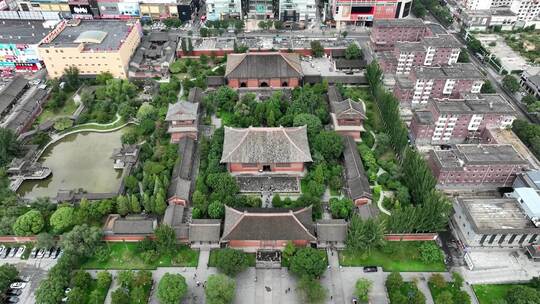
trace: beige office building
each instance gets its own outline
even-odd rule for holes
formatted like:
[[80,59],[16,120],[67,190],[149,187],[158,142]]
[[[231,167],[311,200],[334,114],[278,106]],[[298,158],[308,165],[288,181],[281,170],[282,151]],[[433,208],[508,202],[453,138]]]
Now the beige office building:
[[75,20],[63,21],[50,33],[42,40],[38,48],[39,55],[43,60],[47,69],[49,78],[57,78],[63,75],[64,69],[73,66],[77,67],[82,75],[95,75],[105,72],[110,72],[115,78],[127,78],[129,62],[141,40],[142,34],[142,28],[137,20],[124,21],[116,20]]

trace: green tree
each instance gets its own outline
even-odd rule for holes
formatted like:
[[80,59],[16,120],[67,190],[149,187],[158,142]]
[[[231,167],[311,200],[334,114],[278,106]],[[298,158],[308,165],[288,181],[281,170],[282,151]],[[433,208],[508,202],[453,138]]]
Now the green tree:
[[18,277],[19,273],[15,266],[14,266],[10,264],[4,264],[0,266],[0,292],[5,292],[11,283]]
[[54,212],[50,218],[50,224],[54,233],[59,234],[66,231],[72,227],[74,223],[74,207],[61,207]]
[[157,112],[153,105],[152,105],[149,103],[145,102],[140,106],[138,111],[137,112],[137,116],[136,114],[137,119],[141,120],[149,118],[151,119],[155,119],[157,115]]
[[249,265],[249,261],[246,253],[243,252],[243,251],[227,248],[215,251],[216,257],[216,267],[222,272],[229,276],[234,277],[239,273],[244,271]]
[[513,93],[517,92],[520,88],[520,85],[518,81],[514,76],[510,75],[506,75],[502,80],[502,85],[511,92]]
[[169,253],[173,252],[176,248],[177,241],[176,234],[173,228],[168,225],[163,224],[156,228],[155,231],[156,243],[158,251],[161,252]]
[[141,213],[141,206],[137,197],[133,194],[131,195],[130,204],[130,209],[132,213]]
[[469,63],[470,61],[469,54],[466,48],[462,48],[458,57],[457,62],[462,63]]
[[298,289],[302,292],[304,299],[304,303],[312,303],[314,304],[319,303],[323,303],[327,297],[327,292],[325,288],[321,284],[319,281],[309,277],[302,277],[298,284]]
[[223,218],[224,214],[224,205],[222,202],[218,201],[214,201],[208,205],[208,216],[209,214],[210,218],[217,219]]
[[496,93],[496,92],[492,85],[490,81],[486,79],[484,82],[484,83],[481,88],[481,93],[486,94]]
[[93,254],[101,241],[102,235],[102,230],[98,227],[90,227],[85,224],[76,226],[70,231],[62,235],[61,240],[61,245],[66,254],[72,254],[76,256],[83,257],[87,257]]
[[322,124],[319,118],[316,116],[312,114],[302,113],[304,114],[299,114],[295,116],[293,122],[293,126],[297,127],[306,125],[307,127],[308,138],[312,138],[321,132],[322,128]]
[[312,41],[311,40],[310,46],[313,57],[319,58],[323,56],[324,54],[324,49],[320,41],[316,40]]
[[444,304],[453,304],[454,302],[453,297],[451,292],[447,290],[443,291],[436,297],[436,299],[437,303]]
[[215,274],[209,276],[205,287],[206,303],[211,304],[227,304],[231,303],[234,299],[235,294],[236,282],[232,279],[225,275],[221,274]]
[[37,234],[43,230],[44,226],[44,220],[42,215],[39,211],[35,210],[31,210],[18,217],[13,226],[13,230],[16,235],[21,236],[28,236],[32,235]]
[[521,102],[527,104],[527,105],[532,104],[538,101],[538,99],[534,96],[535,95],[529,94],[525,96],[521,99]]
[[155,197],[154,206],[154,212],[159,215],[163,215],[164,214],[167,207],[167,204],[164,197],[162,193],[158,193]]
[[165,273],[165,274],[161,279],[158,286],[157,292],[157,296],[161,304],[176,304],[180,302],[187,292],[188,287],[185,279],[182,275],[178,274]]
[[330,208],[331,213],[333,218],[346,219],[347,219],[351,216],[354,206],[353,201],[347,198],[340,199],[336,198],[331,198],[329,202]]
[[20,143],[18,142],[16,134],[10,129],[4,128],[0,128],[0,167],[4,167],[10,162],[12,158],[18,155],[20,151]]
[[454,284],[457,288],[461,288],[462,287],[464,282],[464,278],[457,272],[452,272],[452,276]]
[[326,269],[327,265],[326,255],[325,252],[312,248],[305,248],[299,249],[291,259],[290,264],[290,270],[294,273],[300,277],[319,278],[323,274]]
[[349,223],[346,244],[348,250],[365,252],[369,253],[372,249],[383,246],[385,243],[384,237],[385,231],[384,223],[375,219],[362,220],[358,215],[353,215]]
[[363,53],[359,46],[356,43],[352,43],[348,45],[345,51],[345,57],[350,60],[353,59],[363,59]]
[[341,156],[344,148],[344,145],[342,137],[334,131],[323,131],[315,137],[313,145],[313,149],[321,154],[326,161],[331,162],[338,160]]
[[76,271],[75,271],[71,280],[71,285],[75,287],[81,288],[82,290],[86,290],[90,288],[92,283],[92,278],[89,273],[83,270],[78,270]]
[[122,288],[119,288],[112,292],[111,297],[112,304],[129,304],[130,302],[129,294],[128,294],[127,290]]
[[425,17],[426,13],[426,9],[425,7],[420,0],[415,0],[414,2],[413,0],[412,10],[413,14],[418,18],[422,18]]
[[65,80],[65,88],[70,91],[74,91],[79,87],[80,83],[79,72],[78,68],[74,66],[70,66],[70,67],[64,69],[63,79]]
[[437,288],[440,289],[446,288],[447,284],[446,280],[444,278],[441,274],[437,273],[434,274],[433,273],[429,279],[429,283],[433,285]]
[[39,233],[36,238],[36,247],[41,248],[49,248],[53,247],[56,243],[54,236],[46,232],[41,232],[43,233]]
[[68,117],[64,117],[56,120],[54,124],[54,129],[58,131],[62,131],[67,129],[73,126],[73,121]]
[[373,284],[371,280],[364,278],[360,278],[362,279],[358,279],[355,285],[355,295],[358,299],[360,302],[367,303],[369,300],[369,292]]
[[60,280],[54,280],[48,279],[41,282],[37,290],[35,295],[36,303],[41,304],[55,304],[60,303],[64,296],[64,292],[65,288]]
[[116,199],[117,212],[121,215],[123,216],[127,215],[130,211],[130,206],[127,197],[123,196],[124,195],[119,195]]
[[527,304],[540,303],[540,293],[533,288],[521,285],[512,286],[508,291],[506,295],[506,299],[508,303],[517,304]]

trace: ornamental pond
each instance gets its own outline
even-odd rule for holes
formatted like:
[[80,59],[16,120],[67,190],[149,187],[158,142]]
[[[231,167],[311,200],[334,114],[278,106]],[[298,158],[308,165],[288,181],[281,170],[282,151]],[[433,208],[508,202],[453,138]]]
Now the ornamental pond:
[[17,191],[20,196],[29,199],[41,197],[49,197],[54,198],[59,190],[76,190],[81,188],[88,192],[104,193],[109,192],[116,192],[121,182],[122,170],[114,170],[111,156],[114,149],[121,147],[121,136],[127,128],[108,133],[84,132],[68,135],[57,142],[48,146],[38,161],[46,167],[52,169],[52,175],[43,180],[36,181],[30,180],[24,181]]

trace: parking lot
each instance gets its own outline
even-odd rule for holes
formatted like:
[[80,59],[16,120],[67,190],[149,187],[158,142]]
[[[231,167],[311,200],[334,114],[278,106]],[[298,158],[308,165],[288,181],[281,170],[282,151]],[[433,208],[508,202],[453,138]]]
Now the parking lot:
[[[48,272],[56,263],[58,256],[52,254],[48,257],[48,253],[43,252],[42,257],[38,258],[39,251],[36,251],[34,257],[31,253],[29,259],[25,260],[18,256],[18,251],[13,257],[8,253],[6,257],[4,257],[5,253],[5,248],[3,252],[0,256],[0,265],[7,264],[11,264],[15,266],[19,272],[19,278],[26,282],[23,288],[19,289],[23,292],[17,296],[20,300],[16,303],[27,304],[31,304],[35,303],[35,293],[41,281],[46,278]],[[13,249],[9,250],[13,252]]]

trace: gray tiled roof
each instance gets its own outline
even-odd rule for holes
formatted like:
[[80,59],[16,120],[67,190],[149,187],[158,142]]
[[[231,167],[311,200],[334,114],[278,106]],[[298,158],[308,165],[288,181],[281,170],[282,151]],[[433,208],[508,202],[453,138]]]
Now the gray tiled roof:
[[119,218],[115,220],[113,226],[113,230],[114,234],[149,234],[153,233],[154,229],[155,220],[151,218],[147,218],[138,216],[132,216],[134,217]]
[[188,102],[193,103],[200,103],[203,101],[204,93],[202,89],[198,87],[195,87],[190,89],[188,97]]
[[168,198],[176,197],[188,200],[189,198],[191,187],[191,177],[194,158],[194,154],[196,147],[196,143],[193,139],[186,136],[179,141],[178,148],[178,153],[180,160],[176,163],[172,173],[171,182],[168,189]]
[[379,215],[380,211],[379,211],[378,207],[373,204],[369,203],[370,204],[365,204],[357,207],[357,211],[360,217],[364,220],[366,220],[370,218],[375,218]]
[[299,55],[295,53],[282,53],[275,52],[271,53],[256,53],[234,54],[229,54],[227,57],[227,62],[225,76],[227,78],[280,78],[299,77],[303,76]]
[[189,102],[181,101],[174,104],[169,104],[169,105],[165,121],[193,120],[196,120],[198,114],[199,104]]
[[281,163],[308,162],[312,161],[308,142],[306,126],[289,128],[279,127],[274,128],[260,127],[238,128],[225,127],[224,143],[221,163]]
[[371,198],[371,191],[367,177],[359,154],[357,148],[356,144],[351,136],[345,136],[345,145],[343,153],[344,157],[344,166],[345,164],[348,193],[351,199],[355,200],[364,197]]
[[346,99],[346,100],[339,102],[332,102],[331,105],[331,109],[334,114],[339,117],[340,116],[360,115],[364,117],[365,117],[363,105],[350,99]]
[[221,226],[221,220],[217,219],[194,219],[189,225],[189,241],[192,242],[204,241],[205,242],[217,242],[220,240]]
[[312,233],[313,225],[311,220],[312,212],[312,208],[308,207],[297,210],[289,209],[265,208],[248,208],[243,210],[239,210],[226,206],[225,215],[225,223],[222,241],[237,240],[304,240],[315,241],[316,239]]
[[17,76],[10,81],[0,92],[0,114],[2,114],[10,105],[16,101],[16,96],[20,94],[28,84],[28,81],[21,76]]
[[344,99],[336,86],[329,86],[327,91],[328,99],[330,103],[339,102],[340,102]]
[[374,28],[379,27],[425,27],[425,25],[422,19],[416,18],[413,18],[409,19],[377,19],[373,21],[373,26]]
[[186,224],[184,220],[185,212],[185,206],[172,204],[167,207],[162,223],[170,226],[174,229],[177,238],[182,239],[188,239],[188,231],[189,227],[187,223]]
[[367,64],[365,60],[361,59],[351,59],[339,58],[335,60],[335,65],[337,69],[350,69],[348,68],[357,69],[364,68]]
[[329,220],[320,220],[316,222],[316,227],[317,237],[318,241],[343,242],[345,242],[347,235],[347,231],[348,227],[346,221],[342,219],[331,219]]

